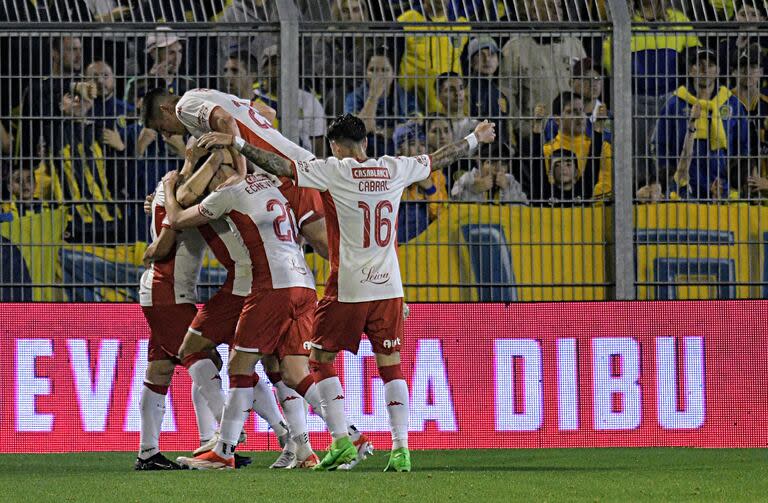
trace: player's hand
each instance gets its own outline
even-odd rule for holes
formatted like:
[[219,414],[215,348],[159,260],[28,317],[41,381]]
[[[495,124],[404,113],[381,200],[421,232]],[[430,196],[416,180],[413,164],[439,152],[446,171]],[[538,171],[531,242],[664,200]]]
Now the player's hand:
[[102,132],[102,142],[107,145],[120,152],[125,151],[125,146],[118,131],[111,129],[104,129]]
[[154,192],[149,194],[148,194],[145,199],[143,206],[144,211],[146,215],[151,215],[152,211],[152,204],[155,196]]
[[177,183],[179,178],[179,174],[177,170],[172,170],[165,174],[163,178],[164,187],[166,191],[166,194],[173,194],[175,191]]
[[230,134],[217,132],[210,132],[203,135],[198,139],[197,144],[199,147],[204,149],[209,150],[216,148],[222,148],[232,146],[234,141],[234,136]]
[[474,132],[476,136],[479,143],[491,143],[495,140],[496,136],[495,131],[495,123],[484,120],[475,127]]
[[194,164],[202,157],[208,153],[208,151],[198,145],[198,140],[191,136],[187,142],[185,150],[185,159],[189,161]]
[[407,303],[405,302],[403,302],[403,320],[406,321],[410,314],[410,309]]

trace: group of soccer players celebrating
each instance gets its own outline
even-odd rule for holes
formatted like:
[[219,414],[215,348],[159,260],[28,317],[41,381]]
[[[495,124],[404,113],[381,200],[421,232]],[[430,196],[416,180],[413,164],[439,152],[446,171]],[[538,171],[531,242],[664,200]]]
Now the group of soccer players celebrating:
[[[216,90],[194,89],[179,97],[157,88],[145,96],[142,110],[144,126],[166,135],[191,133],[182,170],[168,172],[149,199],[152,241],[144,257],[146,268],[140,283],[140,302],[150,329],[149,361],[140,400],[141,434],[136,470],[211,469],[236,468],[250,461],[234,452],[245,439],[243,426],[252,410],[268,422],[283,450],[271,468],[351,469],[374,452],[370,441],[345,417],[344,392],[332,362],[340,350],[357,352],[363,332],[371,343],[384,389],[393,447],[385,471],[411,471],[408,437],[409,391],[399,363],[404,321],[403,291],[396,250],[397,212],[403,190],[468,153],[479,144],[495,141],[494,124],[482,121],[472,134],[427,156],[366,158],[366,127],[360,118],[347,114],[336,119],[326,132],[333,156],[323,161],[283,136],[271,126],[274,110]],[[185,366],[192,380],[192,396],[201,443],[192,456],[169,460],[158,449],[167,392],[176,364]],[[228,273],[223,285],[198,312],[195,305],[197,281],[206,246]],[[306,422],[307,404],[325,421],[333,441],[321,461],[310,446]],[[314,278],[303,254],[304,242],[330,261],[331,270],[323,298],[318,303]],[[222,363],[216,348],[220,343],[229,345],[229,391],[225,395],[219,376]],[[254,371],[259,360],[276,390],[282,413],[271,390]]]

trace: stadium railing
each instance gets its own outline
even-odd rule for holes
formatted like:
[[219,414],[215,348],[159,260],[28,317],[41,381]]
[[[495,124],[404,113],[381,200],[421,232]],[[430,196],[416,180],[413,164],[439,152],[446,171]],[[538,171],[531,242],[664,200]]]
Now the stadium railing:
[[[320,138],[329,120],[346,111],[361,113],[374,87],[385,87],[381,105],[367,106],[371,155],[403,154],[440,145],[447,116],[451,136],[464,134],[474,118],[494,120],[502,146],[483,150],[432,180],[445,190],[432,197],[415,187],[407,190],[398,227],[401,263],[408,301],[503,301],[768,297],[768,215],[758,188],[768,153],[761,149],[760,109],[755,117],[758,150],[705,149],[693,156],[687,168],[689,180],[697,180],[697,165],[710,163],[721,175],[712,179],[722,196],[692,188],[680,191],[675,176],[686,133],[659,144],[657,124],[684,125],[690,104],[664,110],[676,89],[691,79],[688,57],[711,45],[717,59],[725,58],[719,81],[734,89],[740,56],[723,56],[720,46],[744,48],[744,38],[762,41],[752,23],[735,12],[727,18],[703,0],[683,6],[661,2],[663,13],[631,12],[625,2],[562,2],[559,12],[535,12],[536,2],[455,1],[428,23],[419,1],[266,2],[234,1],[139,3],[134,10],[99,15],[51,9],[23,10],[21,2],[7,3],[0,47],[10,70],[2,76],[2,206],[6,221],[0,224],[0,300],[134,301],[149,226],[142,210],[144,199],[166,170],[180,166],[179,139],[164,140],[141,128],[135,108],[83,96],[107,71],[93,60],[109,62],[115,77],[115,95],[135,106],[146,89],[163,82],[178,92],[190,87],[237,88],[237,79],[222,75],[227,63],[252,76],[257,98],[277,108],[280,131],[323,156],[330,154]],[[201,280],[203,299],[221,282],[221,271],[211,259]],[[725,134],[727,143],[743,132],[740,121],[732,129],[695,132],[694,145]],[[446,104],[462,85],[465,93],[462,109],[450,110]],[[322,284],[327,265],[314,254],[307,255]],[[583,99],[557,95],[578,86]],[[665,149],[665,169],[659,169],[659,145]],[[563,182],[563,170],[572,172],[576,183]],[[51,66],[56,65],[69,77],[52,76]],[[764,16],[763,3],[746,3]],[[738,110],[720,110],[716,112],[738,118]],[[496,52],[498,69],[489,61]]]

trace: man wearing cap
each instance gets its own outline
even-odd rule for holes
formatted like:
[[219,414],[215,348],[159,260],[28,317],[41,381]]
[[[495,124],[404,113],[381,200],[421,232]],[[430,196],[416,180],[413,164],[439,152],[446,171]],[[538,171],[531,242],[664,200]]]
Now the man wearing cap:
[[499,89],[496,76],[499,65],[498,47],[494,40],[489,37],[483,36],[472,39],[466,46],[466,58],[463,62],[463,69],[469,80],[469,115],[473,117],[487,117],[496,123],[498,137],[501,142],[513,145],[516,144],[516,140],[509,138],[506,118],[509,112],[507,97]]
[[[146,51],[153,63],[146,77],[157,78],[170,93],[181,96],[188,90],[197,87],[194,80],[186,76],[179,75],[179,70],[183,61],[183,47],[181,43],[183,39],[166,27],[159,27],[155,32],[148,35],[146,41]],[[131,103],[136,103],[137,97],[136,85],[138,77],[134,77],[127,82],[124,101]]]
[[737,58],[732,72],[735,78],[735,87],[731,90],[748,113],[750,158],[742,160],[739,164],[738,172],[733,171],[733,183],[753,196],[768,197],[768,94],[760,90],[760,81],[764,77],[763,70],[764,58],[761,57],[761,47],[757,44],[753,44],[746,47]]
[[[708,49],[698,48],[693,50],[689,58],[687,84],[679,87],[661,110],[654,137],[658,168],[655,182],[667,187],[670,196],[691,199],[722,199],[729,197],[728,163],[749,154],[748,129],[745,109],[727,87],[718,85],[719,69],[716,54]],[[685,135],[689,132],[694,135],[693,151],[687,180],[673,180],[684,144]],[[688,121],[691,109],[696,104],[702,109],[701,114],[692,124]]]
[[[399,243],[404,243],[417,236],[426,229],[431,222],[435,220],[449,199],[447,192],[446,180],[442,170],[434,170],[429,177],[406,188],[403,194],[398,215],[397,233]],[[393,134],[393,139],[398,156],[409,157],[421,155],[426,152],[426,136],[421,124],[410,122],[396,127]]]
[[[756,44],[761,55],[763,78],[768,77],[768,39],[765,35],[764,30],[757,29],[767,21],[766,10],[768,3],[758,0],[732,0],[727,2],[735,7],[734,21],[745,24],[745,28],[755,31],[744,31],[737,34],[731,32],[720,38],[720,43],[718,47],[719,65],[721,69],[733,68],[742,53],[749,47]],[[763,87],[768,87],[764,82]]]

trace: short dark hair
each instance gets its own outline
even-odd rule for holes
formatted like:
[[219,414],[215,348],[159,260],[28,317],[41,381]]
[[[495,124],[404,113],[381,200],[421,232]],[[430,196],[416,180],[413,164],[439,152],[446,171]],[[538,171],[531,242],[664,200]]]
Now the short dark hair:
[[436,88],[436,92],[439,94],[441,88],[444,82],[451,78],[458,78],[463,81],[462,77],[456,72],[450,71],[448,72],[444,72],[438,75],[436,78],[435,84]]
[[347,113],[336,118],[329,127],[326,136],[329,141],[341,142],[358,143],[362,142],[367,136],[367,132],[365,124],[360,118],[354,115]]
[[241,50],[230,53],[228,59],[233,59],[237,60],[245,66],[248,72],[258,72],[260,67],[258,59],[251,52],[247,50]]
[[511,160],[512,156],[512,151],[506,144],[497,141],[489,144],[482,144],[478,150],[477,157],[482,160],[495,161]]
[[580,100],[583,99],[580,95],[569,91],[566,91],[557,96],[553,101],[552,106],[552,112],[553,116],[558,116],[562,115],[563,109],[574,101],[578,99]]
[[160,114],[160,105],[169,98],[173,96],[166,88],[157,87],[148,91],[143,98],[141,114],[141,122],[143,126],[152,129],[151,122],[157,118]]
[[395,66],[395,62],[393,54],[391,49],[387,45],[382,43],[374,47],[368,54],[366,59],[366,63],[370,62],[373,57],[384,57],[388,60],[394,71],[396,71]]

